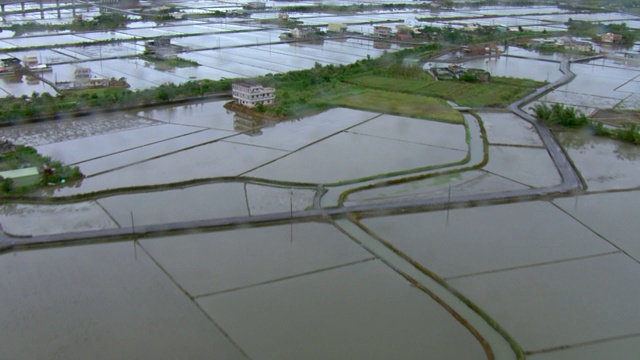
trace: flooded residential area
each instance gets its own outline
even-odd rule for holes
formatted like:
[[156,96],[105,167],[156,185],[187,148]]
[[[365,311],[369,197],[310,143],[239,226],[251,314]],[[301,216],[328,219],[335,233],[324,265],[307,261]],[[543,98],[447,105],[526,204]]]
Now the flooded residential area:
[[[0,97],[26,106],[49,97],[68,107],[101,99],[98,94],[135,94],[197,84],[202,92],[175,100],[162,93],[152,102],[79,108],[53,115],[0,119],[0,141],[7,147],[24,146],[83,173],[81,180],[49,182],[23,193],[9,193],[10,182],[1,177],[0,212],[0,359],[637,359],[640,353],[640,133],[640,6],[634,1],[605,2],[405,1],[266,1],[139,1],[69,2],[61,1],[2,1]],[[343,71],[338,77],[309,80],[330,95],[302,96],[297,89],[275,89],[275,105],[264,102],[243,113],[228,105],[237,98],[235,85],[259,87],[262,92],[286,74],[306,74],[324,69]],[[411,54],[392,70],[414,74],[383,82],[380,69],[361,70],[377,59],[404,52]],[[301,116],[265,117],[284,97],[319,106]],[[591,125],[568,127],[542,120],[541,109],[566,110]],[[129,20],[122,27],[82,29],[114,13]],[[462,84],[461,68],[486,74],[487,84]],[[205,85],[232,80],[234,90],[204,92]],[[620,29],[634,38],[626,43],[602,29]],[[588,25],[598,29],[598,37],[571,33]],[[514,83],[529,89],[513,98]],[[438,43],[417,55],[409,51]],[[407,106],[398,96],[419,100]],[[630,134],[627,138],[601,135]]]

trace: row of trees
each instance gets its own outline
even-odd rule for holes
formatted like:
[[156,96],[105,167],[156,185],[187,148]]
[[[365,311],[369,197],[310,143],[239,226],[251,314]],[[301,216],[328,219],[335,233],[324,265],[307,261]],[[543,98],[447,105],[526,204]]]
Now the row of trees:
[[94,108],[121,107],[135,106],[199,96],[230,90],[232,81],[230,78],[217,81],[207,80],[189,81],[179,85],[169,83],[150,89],[132,91],[127,89],[117,88],[111,88],[95,90],[89,90],[52,95],[47,92],[40,94],[35,92],[29,97],[25,95],[18,97],[9,96],[0,100],[0,122],[17,121],[40,117],[53,116],[61,112],[85,111]]
[[41,31],[62,31],[66,30],[77,31],[102,30],[112,30],[126,27],[126,26],[130,21],[127,16],[117,13],[111,13],[109,14],[101,14],[96,16],[90,20],[74,19],[71,23],[65,24],[35,23],[37,22],[15,23],[7,27],[1,28],[0,29],[13,31],[17,36],[25,33]]
[[600,40],[598,36],[609,32],[623,36],[622,37],[622,43],[629,46],[633,45],[637,36],[637,32],[627,27],[626,23],[614,24],[597,24],[587,21],[577,21],[570,18],[568,22],[568,33],[579,36],[586,36],[591,37],[595,40]]

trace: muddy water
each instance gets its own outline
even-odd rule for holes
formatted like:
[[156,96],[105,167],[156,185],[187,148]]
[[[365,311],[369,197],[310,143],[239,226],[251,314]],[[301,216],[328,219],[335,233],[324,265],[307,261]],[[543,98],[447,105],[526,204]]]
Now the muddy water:
[[400,355],[405,359],[423,359],[424,357],[478,359],[486,358],[478,342],[441,307],[419,290],[411,286],[400,276],[377,260],[320,272],[306,276],[198,299],[198,303],[225,328],[231,337],[238,340],[251,357],[269,359],[317,357],[322,358],[393,358]]
[[75,204],[53,205],[6,204],[0,206],[0,221],[3,231],[10,234],[20,236],[41,235],[115,228],[119,227],[96,202],[84,202]]
[[348,195],[348,201],[345,202],[345,206],[357,204],[388,203],[391,201],[413,200],[426,197],[445,198],[451,195],[452,197],[469,194],[495,193],[506,191],[529,189],[530,187],[514,181],[480,170],[438,176],[427,179],[367,190],[359,191]]
[[543,187],[557,185],[561,183],[561,178],[554,165],[545,148],[524,148],[508,146],[489,146],[489,162],[483,169],[497,175],[527,186],[536,187]]
[[[35,146],[62,142],[110,133],[119,132],[125,134],[127,130],[152,126],[158,123],[151,120],[136,117],[126,113],[113,113],[115,114],[103,115],[95,114],[84,118],[60,120],[33,124],[28,124],[3,128],[0,134],[0,138],[8,140],[18,144],[31,146]],[[64,151],[64,146],[59,150]]]
[[275,280],[360,261],[373,258],[370,254],[332,226],[320,223],[305,223],[300,224],[264,227],[160,238],[141,242],[144,247],[183,287],[191,296],[199,296],[263,283]]
[[477,113],[481,118],[487,133],[487,140],[492,144],[518,145],[525,146],[534,146],[539,147],[543,146],[542,142],[537,132],[532,125],[515,114],[504,112],[485,112],[481,111]]
[[482,308],[513,336],[517,339],[525,351],[533,351],[589,343],[601,339],[611,339],[636,334],[640,324],[640,317],[636,309],[640,296],[639,264],[622,253],[611,254],[535,266],[456,279],[448,282]]
[[640,198],[640,192],[636,191],[617,193],[606,193],[563,199],[557,199],[553,202],[579,220],[588,224],[592,229],[638,261],[640,261],[640,246],[637,235],[640,228],[637,219],[637,205]]
[[[462,161],[467,156],[467,151],[458,150],[409,142],[401,138],[385,138],[349,132],[345,132],[331,137],[319,143],[312,145],[274,162],[249,173],[246,175],[276,180],[310,182],[333,183],[348,180],[357,180],[367,177],[396,172],[403,172],[413,169]],[[414,120],[419,123],[425,120]]]
[[530,59],[524,59],[508,57],[501,57],[488,59],[484,58],[464,62],[465,66],[471,68],[479,68],[490,72],[493,76],[518,77],[523,77],[539,81],[545,81],[552,82],[562,77],[562,73],[559,70],[559,64],[551,62],[541,61]]
[[60,189],[56,194],[61,195],[82,192],[87,192],[133,186],[148,185],[177,182],[195,179],[206,179],[227,176],[235,176],[287,154],[283,151],[228,143],[220,141],[169,154],[147,161],[90,178],[84,179],[80,188],[68,188]]
[[129,357],[163,359],[189,358],[194,359],[240,359],[244,358],[225,336],[163,272],[141,248],[135,249],[130,242],[2,254],[0,258],[0,270],[3,275],[0,279],[0,302],[13,305],[0,308],[1,325],[12,331],[5,331],[0,339],[0,357],[7,359],[32,359],[57,357],[68,359],[78,358],[108,359],[121,357],[124,352]]
[[41,154],[55,158],[66,164],[74,164],[115,153],[140,147],[172,138],[180,137],[200,130],[185,126],[168,124],[164,124],[137,129],[132,129],[125,132],[112,133],[72,140],[62,143],[59,142],[47,145],[38,146],[37,149]]
[[[618,250],[548,202],[534,202],[524,204],[514,204],[485,207],[481,209],[459,209],[419,214],[366,219],[362,223],[375,233],[391,243],[410,257],[445,278],[462,276],[539,263],[611,252]],[[541,228],[537,224],[545,224]]]
[[589,132],[563,132],[558,134],[559,141],[564,146],[586,182],[589,190],[603,190],[633,188],[640,186],[640,148],[629,144],[604,138],[594,137]]

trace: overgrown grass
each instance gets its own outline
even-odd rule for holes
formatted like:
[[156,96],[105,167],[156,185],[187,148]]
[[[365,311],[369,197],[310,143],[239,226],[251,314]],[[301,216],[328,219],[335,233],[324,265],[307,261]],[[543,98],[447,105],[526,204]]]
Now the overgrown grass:
[[463,123],[463,116],[442,100],[420,95],[415,95],[371,89],[366,89],[360,93],[342,97],[335,97],[327,102],[335,106],[342,106],[386,113],[403,115],[411,117],[436,120],[459,124]]
[[525,96],[544,84],[544,83],[528,79],[521,79],[501,77],[492,77],[491,83],[469,83],[456,80],[436,81],[429,76],[420,78],[402,78],[371,74],[346,79],[350,83],[372,88],[436,97],[452,101],[462,106],[477,107],[493,106],[500,107],[506,106],[516,100]]

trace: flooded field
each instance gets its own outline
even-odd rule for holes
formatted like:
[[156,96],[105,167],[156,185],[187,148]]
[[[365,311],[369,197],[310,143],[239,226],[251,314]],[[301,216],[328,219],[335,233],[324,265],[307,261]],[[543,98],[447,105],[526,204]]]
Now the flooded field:
[[[41,153],[78,167],[87,177],[68,187],[48,187],[26,201],[5,198],[0,206],[0,302],[0,322],[7,335],[0,337],[0,359],[117,358],[123,351],[133,358],[188,359],[376,358],[517,359],[520,346],[530,359],[628,358],[640,351],[640,319],[635,308],[640,298],[637,210],[640,184],[639,147],[579,132],[556,131],[552,133],[504,109],[482,108],[464,112],[464,125],[342,108],[280,123],[250,119],[223,109],[224,100],[149,108],[0,128],[0,139],[36,147]],[[344,65],[409,46],[353,36],[313,43],[279,41],[281,30],[259,21],[277,17],[281,7],[313,3],[276,1],[250,16],[132,23],[124,30],[81,33],[33,33],[28,36],[0,36],[0,47],[19,59],[32,54],[54,69],[42,75],[49,81],[70,80],[76,67],[89,67],[96,76],[125,77],[134,90],[198,79],[244,78],[311,68],[317,65]],[[579,13],[549,5],[464,7],[448,10],[370,10],[346,14],[289,12],[305,25],[346,24],[351,32],[372,33],[375,25],[423,24],[460,27],[472,23],[555,30],[565,29],[567,19],[638,25],[638,17],[617,13]],[[532,103],[562,103],[586,111],[616,108],[637,109],[640,103],[640,67],[613,54],[609,58],[570,63],[576,78]],[[505,56],[467,60],[465,66],[484,69],[495,75],[554,82],[561,78],[560,64],[567,56],[509,47]],[[167,36],[186,50],[178,55],[200,65],[176,69],[141,57],[145,38]],[[42,13],[7,14],[4,21],[65,23],[74,17],[70,8],[58,12],[47,3]],[[1,77],[0,89],[14,96],[54,91],[41,81]],[[242,3],[172,2],[185,15],[241,9]],[[587,187],[572,186],[565,168],[572,162]],[[87,19],[99,15],[97,9],[87,6],[75,10]],[[30,51],[22,46],[65,45]],[[556,138],[569,157],[557,156]],[[111,39],[121,40],[117,45],[90,44]],[[6,7],[20,12],[20,4]]]
[[628,189],[640,186],[640,147],[604,138],[594,138],[590,133],[574,132],[565,132],[559,134],[560,143],[566,148],[571,158],[576,164],[589,189],[594,191],[603,190]]

